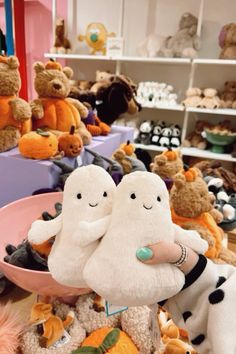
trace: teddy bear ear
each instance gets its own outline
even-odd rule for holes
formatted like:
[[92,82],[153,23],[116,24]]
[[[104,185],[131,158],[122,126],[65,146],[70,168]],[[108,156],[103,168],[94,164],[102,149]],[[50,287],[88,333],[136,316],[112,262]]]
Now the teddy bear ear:
[[19,61],[17,57],[15,56],[9,56],[7,59],[7,63],[11,70],[12,69],[17,69],[19,66]]
[[155,156],[155,163],[160,166],[164,166],[166,164],[168,160],[166,156],[162,154],[160,155]]
[[179,173],[175,175],[174,180],[174,184],[177,189],[178,189],[182,188],[185,184],[186,183],[186,179],[184,175],[185,174]]
[[67,78],[71,79],[73,75],[73,70],[69,67],[65,67],[63,68],[63,72],[67,77]]
[[197,175],[198,176],[202,178],[203,178],[203,177],[202,173],[200,169],[196,167],[194,167],[195,171],[196,171]]
[[44,69],[45,71],[45,67],[43,63],[41,62],[35,62],[33,66],[33,68],[36,74],[37,74],[43,71]]

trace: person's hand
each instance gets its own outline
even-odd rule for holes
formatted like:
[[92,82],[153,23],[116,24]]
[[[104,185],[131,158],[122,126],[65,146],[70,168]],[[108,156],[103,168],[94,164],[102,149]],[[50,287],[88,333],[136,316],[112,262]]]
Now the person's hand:
[[[164,241],[138,249],[136,253],[137,258],[142,262],[146,264],[153,265],[165,263],[175,263],[180,259],[182,252],[180,245]],[[196,264],[198,260],[198,255],[194,251],[187,247],[186,246],[187,252],[187,257],[186,261],[179,269],[183,271],[185,274],[189,273]]]

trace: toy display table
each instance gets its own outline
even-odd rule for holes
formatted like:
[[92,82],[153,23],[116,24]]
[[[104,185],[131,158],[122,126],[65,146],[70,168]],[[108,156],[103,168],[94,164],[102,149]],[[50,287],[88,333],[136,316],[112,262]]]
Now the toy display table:
[[[61,170],[49,160],[36,160],[26,159],[21,156],[17,148],[0,154],[0,207],[18,199],[31,195],[36,190],[43,188],[53,188],[58,181],[59,175]],[[110,157],[115,149],[118,148],[121,143],[129,140],[133,141],[133,128],[114,126],[111,133],[107,136],[101,136],[93,138],[92,142],[88,147],[98,153],[107,157]],[[80,157],[80,160],[83,165],[91,164],[93,157],[85,151],[83,151]],[[76,167],[77,161],[74,159],[65,158],[62,160],[73,167]]]

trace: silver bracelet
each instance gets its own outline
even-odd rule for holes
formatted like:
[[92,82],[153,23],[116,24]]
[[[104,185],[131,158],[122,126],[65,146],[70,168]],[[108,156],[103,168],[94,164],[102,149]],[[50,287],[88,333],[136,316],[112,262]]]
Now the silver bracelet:
[[180,267],[185,263],[186,263],[188,256],[187,248],[183,245],[179,243],[176,243],[180,246],[181,250],[181,255],[179,259],[175,262],[171,263],[174,265],[178,267]]

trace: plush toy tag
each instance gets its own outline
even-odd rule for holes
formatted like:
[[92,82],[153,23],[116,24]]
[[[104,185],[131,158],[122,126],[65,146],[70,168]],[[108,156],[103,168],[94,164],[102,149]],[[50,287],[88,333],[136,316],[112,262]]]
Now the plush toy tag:
[[51,346],[50,347],[49,349],[55,348],[59,348],[64,346],[65,345],[70,342],[71,338],[71,337],[68,332],[64,330],[63,334],[60,340],[59,340]]
[[128,309],[128,307],[117,306],[112,304],[107,301],[106,300],[105,305],[106,313],[107,317],[114,315],[120,312],[122,312]]

